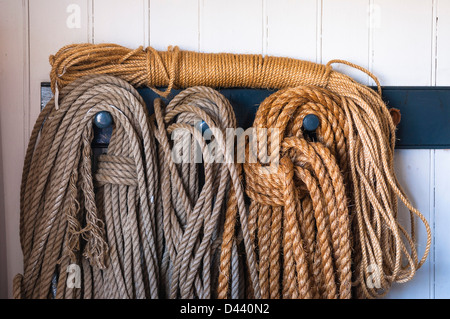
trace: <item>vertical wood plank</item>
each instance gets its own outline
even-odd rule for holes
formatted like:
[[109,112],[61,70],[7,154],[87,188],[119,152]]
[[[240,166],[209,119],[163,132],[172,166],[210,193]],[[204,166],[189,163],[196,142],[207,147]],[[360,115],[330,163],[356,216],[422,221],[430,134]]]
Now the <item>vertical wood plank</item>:
[[94,0],[93,5],[94,27],[93,25],[94,43],[113,43],[134,49],[142,45],[143,47],[147,42],[145,28],[146,20],[148,16],[146,0],[130,0],[126,1],[120,0]]
[[450,296],[450,256],[449,252],[450,238],[450,213],[449,215],[450,201],[449,193],[450,185],[450,150],[436,150],[436,183],[435,188],[436,192],[435,203],[435,210],[436,214],[435,219],[435,277],[435,297],[448,299]]
[[[436,179],[435,190],[436,194],[435,199],[435,278],[435,298],[450,298],[450,256],[449,252],[450,238],[450,216],[449,212],[450,204],[450,198],[447,193],[450,188],[450,150],[435,150]],[[439,0],[436,7],[437,23],[436,72],[436,85],[441,86],[446,86],[450,85],[450,42],[448,41],[450,38],[450,2]]]
[[385,0],[374,0],[374,10],[376,23],[373,30],[373,51],[371,52],[373,72],[379,79],[383,85],[392,85],[396,86],[403,85],[430,85],[431,80],[432,24],[432,0],[399,0],[395,1]]
[[24,109],[28,99],[23,76],[26,68],[26,37],[27,1],[0,1],[0,111],[0,298],[12,297],[12,280],[14,275],[22,271],[22,257],[18,231],[19,227],[19,192],[24,153],[23,143],[24,139]]
[[30,108],[29,113],[30,123],[30,127],[32,127],[40,111],[40,83],[44,81],[49,81],[49,74],[51,67],[48,61],[49,56],[55,53],[63,46],[74,43],[81,43],[88,42],[88,12],[87,0],[44,0],[40,1],[29,1],[29,39],[30,61]]
[[[433,161],[430,150],[396,150],[395,155],[395,170],[399,181],[411,202],[425,217],[429,222],[432,216],[432,210],[434,195],[430,190],[434,184],[434,173]],[[398,284],[394,284],[391,290],[386,297],[395,299],[399,298],[424,299],[430,298],[430,287],[433,283],[430,280],[430,273],[432,266],[432,257],[429,256],[425,264],[416,273],[413,279],[406,283]],[[424,252],[426,244],[426,231],[420,220],[416,217],[416,245],[418,253],[420,259]],[[400,202],[398,219],[400,223],[408,232],[410,231],[409,212],[404,205]]]
[[250,0],[246,1],[234,0],[223,1],[219,0],[202,0],[201,17],[200,41],[201,51],[208,52],[222,52],[252,54],[262,54],[263,42],[263,27],[262,0]]
[[[367,69],[369,68],[369,27],[370,23],[369,16],[370,11],[369,0],[337,0],[323,0],[322,15],[322,62],[326,63],[331,60],[336,59],[342,59],[356,64]],[[362,72],[354,69],[345,65],[334,64],[333,68],[338,71],[348,75],[363,84],[369,84],[368,76]]]
[[[379,0],[371,0],[371,21],[370,58],[369,63],[371,70],[379,79],[382,85],[432,85],[432,77],[433,11],[432,0],[395,1]],[[434,219],[434,152],[429,150],[402,150],[396,152],[396,169],[400,181],[406,190],[410,198],[429,221]],[[433,277],[434,273],[433,256],[429,256],[426,263],[417,273],[415,277],[408,283],[395,285],[387,297],[392,298],[429,298],[433,296]],[[426,237],[424,226],[417,226],[417,238],[419,254],[423,253]],[[409,214],[404,207],[400,204],[399,220],[406,219]]]
[[437,37],[438,35],[437,44],[437,69],[436,73],[437,79],[437,85],[448,86],[450,85],[450,40],[450,1],[439,0],[437,3]]
[[168,46],[178,46],[183,50],[188,50],[197,51],[199,48],[199,0],[150,0],[150,45],[158,50],[167,50]]
[[285,56],[315,62],[317,55],[317,49],[316,45],[317,37],[317,0],[304,0],[300,1],[290,0],[267,0],[266,6],[267,32],[267,54],[274,56]]

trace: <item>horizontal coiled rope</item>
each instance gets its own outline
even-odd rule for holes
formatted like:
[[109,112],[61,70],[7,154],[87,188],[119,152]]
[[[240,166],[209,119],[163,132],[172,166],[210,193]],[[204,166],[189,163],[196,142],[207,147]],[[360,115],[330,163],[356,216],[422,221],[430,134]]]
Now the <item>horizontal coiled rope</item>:
[[[169,51],[158,51],[151,47],[144,49],[140,47],[133,50],[114,44],[69,44],[62,48],[54,55],[50,56],[50,63],[52,67],[50,74],[52,91],[55,93],[64,86],[82,76],[92,74],[107,74],[119,77],[136,87],[148,86],[164,97],[168,95],[172,88],[186,88],[196,86],[206,86],[214,88],[230,88],[237,87],[279,89],[301,85],[311,85],[328,88],[335,91],[342,89],[349,90],[346,82],[355,82],[351,78],[331,69],[331,63],[349,63],[341,60],[331,61],[326,65],[290,58],[245,54],[215,53],[203,53],[181,50],[177,47],[169,47]],[[375,77],[363,69],[350,63],[354,67],[368,73],[379,84]],[[166,92],[158,91],[155,87],[167,87]]]

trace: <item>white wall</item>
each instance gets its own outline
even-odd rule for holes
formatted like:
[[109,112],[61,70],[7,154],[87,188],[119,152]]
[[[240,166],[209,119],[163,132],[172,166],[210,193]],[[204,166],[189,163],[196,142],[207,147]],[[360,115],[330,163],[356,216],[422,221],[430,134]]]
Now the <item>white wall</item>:
[[[169,45],[177,45],[184,49],[213,52],[257,53],[298,58],[323,63],[336,58],[348,60],[367,68],[378,76],[383,85],[450,85],[450,1],[440,0],[181,0],[0,0],[0,240],[0,297],[11,296],[12,278],[22,267],[18,230],[19,220],[19,193],[22,162],[30,130],[39,112],[39,82],[49,80],[48,56],[65,44],[83,42],[112,42],[131,47],[150,45],[163,51]],[[450,244],[450,216],[447,211],[450,205],[448,190],[450,186],[450,152],[446,150],[402,150],[396,152],[396,169],[400,180],[415,204],[432,225],[434,241],[428,261],[411,282],[393,287],[388,298],[450,298],[450,258],[446,253]],[[67,20],[73,12],[67,12],[68,7],[79,11],[80,27],[68,28]],[[348,73],[363,83],[370,84],[368,76],[338,65],[337,70]],[[418,227],[419,251],[424,249],[425,229]]]

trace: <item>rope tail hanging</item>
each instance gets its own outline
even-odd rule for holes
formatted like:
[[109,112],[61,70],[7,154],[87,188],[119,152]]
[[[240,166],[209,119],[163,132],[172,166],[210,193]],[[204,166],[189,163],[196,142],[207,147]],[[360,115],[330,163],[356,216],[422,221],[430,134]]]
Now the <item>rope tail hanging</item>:
[[[35,125],[25,159],[21,195],[21,241],[24,254],[24,275],[14,278],[15,297],[100,298],[373,298],[385,295],[393,283],[409,281],[425,262],[431,246],[431,230],[424,217],[412,204],[397,181],[394,170],[395,127],[399,119],[398,111],[389,110],[381,98],[381,85],[370,72],[346,61],[334,60],[325,65],[287,58],[263,57],[259,55],[213,54],[182,51],[174,47],[163,53],[150,48],[132,50],[113,44],[76,44],[64,47],[50,57],[52,89],[56,96],[44,109]],[[260,104],[253,126],[257,134],[240,152],[247,156],[244,165],[236,164],[236,158],[228,153],[224,130],[236,127],[236,120],[229,102],[212,88],[232,87],[279,89]],[[114,128],[108,152],[98,157],[96,174],[92,174],[91,119],[99,110],[108,110],[114,117]],[[133,87],[148,86],[163,97],[168,97],[173,88],[186,88],[167,105],[158,98],[154,104],[155,114],[148,117],[143,100]],[[332,69],[332,63],[345,63],[369,75],[379,88],[377,92]],[[66,287],[67,267],[73,263],[82,266],[82,290]],[[423,256],[419,259],[414,232],[416,216],[422,221],[428,233]],[[411,232],[407,231],[398,221],[398,199],[410,210]],[[301,125],[307,114],[315,114],[321,123],[314,134],[307,134]],[[211,128],[210,141],[200,132],[203,126]],[[192,161],[198,152],[205,162],[203,166]],[[244,201],[244,192],[249,196],[249,208]],[[175,162],[177,155],[189,161]]]

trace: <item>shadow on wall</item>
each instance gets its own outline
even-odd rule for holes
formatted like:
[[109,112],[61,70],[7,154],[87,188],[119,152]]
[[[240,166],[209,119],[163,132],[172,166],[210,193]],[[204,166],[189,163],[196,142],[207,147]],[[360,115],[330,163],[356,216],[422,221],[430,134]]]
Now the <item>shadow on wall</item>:
[[8,284],[7,286],[6,251],[6,245],[5,218],[4,195],[4,190],[3,167],[2,146],[1,131],[0,132],[0,299],[7,299],[7,290]]

